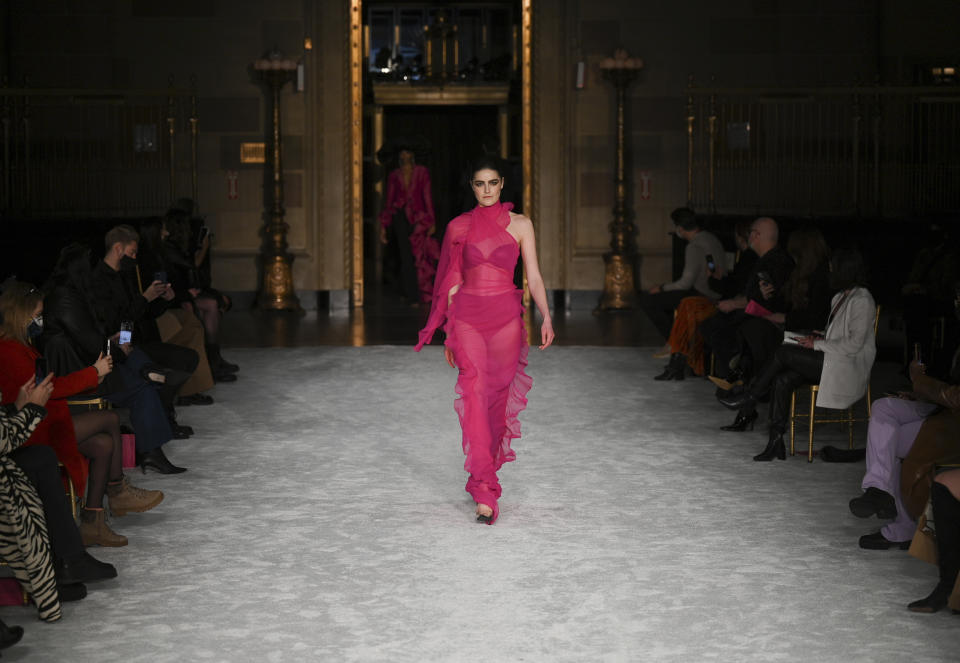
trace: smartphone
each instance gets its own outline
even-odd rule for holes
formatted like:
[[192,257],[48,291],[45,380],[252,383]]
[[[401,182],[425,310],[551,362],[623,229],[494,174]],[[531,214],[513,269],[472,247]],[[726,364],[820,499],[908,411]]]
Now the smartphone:
[[41,356],[35,360],[35,384],[38,385],[45,379],[49,372],[46,358]]
[[111,348],[112,342],[110,338],[107,338],[106,343],[106,352],[105,356],[109,357],[110,355],[111,357]]
[[759,281],[762,281],[772,285],[773,282],[769,274],[765,271],[761,271],[757,273],[757,277]]
[[922,357],[921,352],[921,347],[920,343],[914,343],[913,350],[913,358],[918,364],[923,365]]
[[133,322],[125,320],[121,322],[121,326],[118,340],[119,344],[128,344],[132,342]]
[[198,234],[198,244],[202,244],[203,240],[206,238],[209,233],[209,228],[205,225],[200,227]]
[[707,254],[706,258],[707,266],[710,271],[716,271],[716,265],[712,254]]
[[165,284],[168,282],[168,276],[166,271],[161,271],[154,272],[154,281],[158,281]]

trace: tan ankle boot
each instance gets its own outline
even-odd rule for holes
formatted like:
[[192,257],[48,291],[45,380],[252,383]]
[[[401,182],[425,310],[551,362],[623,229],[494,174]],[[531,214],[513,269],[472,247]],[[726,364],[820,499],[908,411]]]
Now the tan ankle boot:
[[145,512],[157,506],[164,499],[164,494],[157,490],[145,490],[132,485],[125,475],[118,484],[108,484],[107,489],[108,502],[112,516],[122,516],[129,512]]
[[117,547],[126,546],[128,542],[127,538],[112,531],[105,520],[105,513],[103,509],[93,509],[85,508],[81,513],[79,529],[84,546],[99,545],[109,547]]

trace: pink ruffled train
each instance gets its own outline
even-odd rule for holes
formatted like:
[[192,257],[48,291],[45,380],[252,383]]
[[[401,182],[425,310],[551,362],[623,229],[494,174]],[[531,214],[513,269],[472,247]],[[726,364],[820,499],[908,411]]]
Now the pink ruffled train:
[[[510,440],[520,437],[519,413],[524,409],[532,380],[525,372],[528,351],[522,318],[522,291],[516,289],[513,282],[514,271],[519,255],[519,245],[508,232],[510,203],[498,204],[488,207],[479,207],[450,221],[444,238],[430,315],[416,347],[417,352],[430,341],[435,331],[445,320],[446,346],[453,352],[459,375],[455,389],[460,398],[454,402],[463,432],[464,468],[470,474],[465,489],[477,503],[490,506],[493,511],[492,524],[499,515],[498,500],[502,492],[497,473],[503,464],[516,459]],[[460,287],[447,307],[447,292],[459,283]]]

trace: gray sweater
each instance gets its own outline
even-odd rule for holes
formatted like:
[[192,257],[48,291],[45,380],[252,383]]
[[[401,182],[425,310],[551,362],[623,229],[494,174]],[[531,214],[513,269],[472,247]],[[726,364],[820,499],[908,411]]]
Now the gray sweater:
[[715,235],[706,231],[700,231],[689,241],[685,249],[683,273],[677,281],[663,285],[663,291],[685,290],[693,289],[712,300],[718,300],[721,295],[711,290],[709,286],[709,276],[706,264],[706,255],[712,255],[716,264],[721,267],[725,262],[725,252],[723,246]]

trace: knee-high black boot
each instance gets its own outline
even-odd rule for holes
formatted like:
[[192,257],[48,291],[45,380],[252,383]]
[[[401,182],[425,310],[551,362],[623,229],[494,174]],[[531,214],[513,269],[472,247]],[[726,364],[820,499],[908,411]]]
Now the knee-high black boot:
[[932,593],[925,598],[908,604],[908,609],[915,612],[933,613],[938,611],[947,605],[949,597],[954,587],[960,567],[960,503],[944,485],[934,482],[931,489],[931,498],[933,507],[940,579]]

